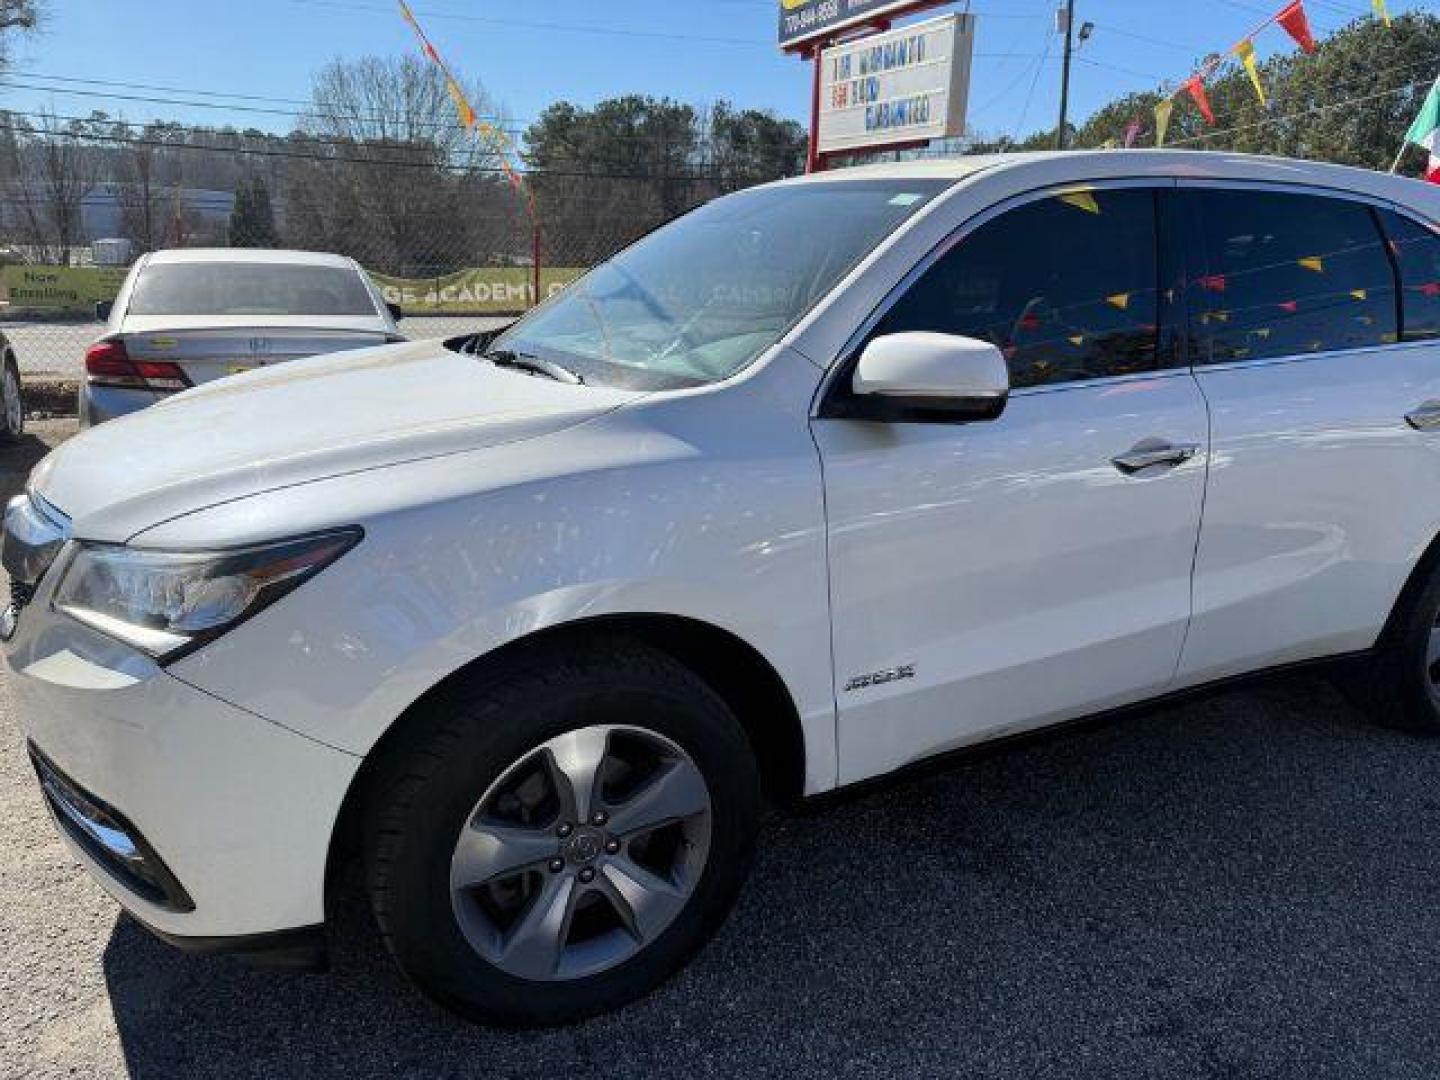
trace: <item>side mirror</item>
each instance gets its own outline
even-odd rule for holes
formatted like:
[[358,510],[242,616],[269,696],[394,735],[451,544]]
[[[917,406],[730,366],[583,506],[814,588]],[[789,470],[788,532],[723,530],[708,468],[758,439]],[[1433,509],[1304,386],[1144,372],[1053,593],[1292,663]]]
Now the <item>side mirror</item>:
[[397,303],[386,302],[386,308],[390,316],[394,322],[398,323],[402,320],[404,316],[402,307]]
[[1007,364],[999,347],[977,339],[932,332],[906,332],[874,338],[863,350],[852,378],[852,390],[861,413],[875,419],[929,418],[963,420],[988,420],[997,418],[1005,408],[1010,388]]
[[95,303],[95,316],[98,321],[107,323],[113,310],[113,301],[109,300],[102,300]]

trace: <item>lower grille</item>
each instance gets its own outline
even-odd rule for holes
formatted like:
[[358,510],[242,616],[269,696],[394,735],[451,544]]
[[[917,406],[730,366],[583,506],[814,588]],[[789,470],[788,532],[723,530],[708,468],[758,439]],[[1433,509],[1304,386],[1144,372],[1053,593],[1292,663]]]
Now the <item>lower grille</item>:
[[145,839],[123,815],[73,782],[31,743],[29,751],[44,796],[58,825],[92,858],[134,893],[159,907],[176,912],[189,912],[195,909],[194,901]]

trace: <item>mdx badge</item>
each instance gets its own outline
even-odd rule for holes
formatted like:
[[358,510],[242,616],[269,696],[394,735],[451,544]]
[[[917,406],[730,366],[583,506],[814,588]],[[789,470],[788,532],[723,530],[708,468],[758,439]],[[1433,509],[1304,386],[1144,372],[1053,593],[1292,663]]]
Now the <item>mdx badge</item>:
[[881,685],[899,680],[913,678],[915,674],[914,664],[905,664],[871,673],[852,677],[843,688],[845,692]]

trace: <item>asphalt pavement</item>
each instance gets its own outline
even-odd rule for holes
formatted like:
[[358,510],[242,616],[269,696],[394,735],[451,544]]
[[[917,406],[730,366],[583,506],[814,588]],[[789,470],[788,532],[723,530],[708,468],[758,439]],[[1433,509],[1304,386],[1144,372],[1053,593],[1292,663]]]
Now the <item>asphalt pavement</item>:
[[[68,857],[42,807],[0,676],[0,1077],[279,1077],[820,1077],[1427,1078],[1440,1074],[1440,742],[1381,729],[1351,709],[1320,675],[1289,675],[998,752],[800,816],[769,820],[752,880],[718,940],[657,994],[614,1015],[552,1032],[495,1032],[462,1024],[416,995],[379,950],[362,903],[348,895],[334,920],[334,971],[325,975],[273,974],[169,950],[125,918]],[[53,422],[0,458],[0,483],[12,489],[45,447],[69,429]]]

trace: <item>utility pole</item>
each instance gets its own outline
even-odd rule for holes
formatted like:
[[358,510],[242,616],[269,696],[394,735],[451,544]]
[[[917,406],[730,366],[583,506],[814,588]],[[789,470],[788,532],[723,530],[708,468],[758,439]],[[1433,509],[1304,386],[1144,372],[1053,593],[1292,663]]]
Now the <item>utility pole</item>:
[[1064,31],[1065,37],[1062,70],[1062,77],[1059,112],[1059,121],[1056,134],[1055,147],[1059,151],[1066,148],[1067,138],[1066,134],[1074,20],[1074,0],[1067,0],[1064,12]]

